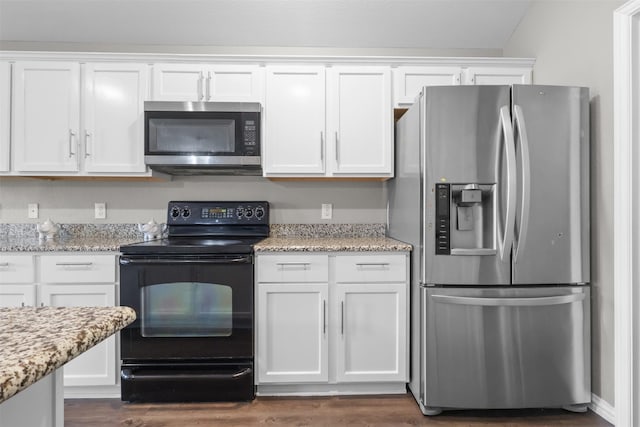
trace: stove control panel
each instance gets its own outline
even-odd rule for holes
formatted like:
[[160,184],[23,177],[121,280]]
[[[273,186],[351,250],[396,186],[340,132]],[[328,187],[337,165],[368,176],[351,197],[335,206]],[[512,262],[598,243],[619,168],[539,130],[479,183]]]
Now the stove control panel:
[[188,202],[173,201],[169,203],[167,224],[172,225],[240,225],[244,224],[259,225],[269,225],[269,203],[264,201],[244,202],[204,202],[200,201]]

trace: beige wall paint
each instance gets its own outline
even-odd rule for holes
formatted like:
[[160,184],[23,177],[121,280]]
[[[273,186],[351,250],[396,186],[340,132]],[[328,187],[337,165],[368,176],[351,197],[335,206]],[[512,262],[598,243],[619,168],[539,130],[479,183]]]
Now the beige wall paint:
[[564,0],[538,0],[533,2],[528,12],[504,49],[504,56],[523,56],[536,58],[533,75],[533,83],[540,84],[586,86],[590,88],[591,100],[591,157],[592,281],[592,391],[610,404],[614,405],[614,340],[613,273],[613,136],[613,11],[624,2],[617,0],[590,0],[586,1]]
[[[216,176],[212,177],[175,177],[172,181],[164,182],[53,181],[36,179],[0,179],[0,222],[13,223],[36,222],[27,218],[27,203],[39,203],[41,220],[48,218],[61,223],[127,223],[146,222],[153,218],[157,221],[165,221],[167,202],[171,200],[268,200],[271,204],[271,223],[386,223],[386,193],[382,182],[275,182],[259,177]],[[107,202],[107,218],[103,220],[93,220],[93,206],[94,202]],[[321,203],[333,203],[333,220],[320,220]]]

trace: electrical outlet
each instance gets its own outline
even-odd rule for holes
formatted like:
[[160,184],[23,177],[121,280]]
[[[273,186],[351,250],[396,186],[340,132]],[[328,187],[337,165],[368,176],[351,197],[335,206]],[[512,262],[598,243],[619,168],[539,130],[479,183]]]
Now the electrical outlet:
[[29,203],[28,206],[28,218],[35,219],[37,219],[39,215],[38,203]]
[[332,219],[332,204],[322,204],[321,213],[321,219]]
[[106,203],[102,202],[100,203],[95,203],[94,206],[94,215],[95,219],[105,219],[106,217]]

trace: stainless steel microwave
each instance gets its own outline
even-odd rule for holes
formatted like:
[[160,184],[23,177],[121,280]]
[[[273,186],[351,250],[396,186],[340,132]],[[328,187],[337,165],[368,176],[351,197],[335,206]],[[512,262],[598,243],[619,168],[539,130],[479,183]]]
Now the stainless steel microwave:
[[261,105],[257,103],[199,102],[178,102],[148,101],[144,103],[145,141],[145,162],[151,169],[175,175],[222,174],[251,175],[261,175]]

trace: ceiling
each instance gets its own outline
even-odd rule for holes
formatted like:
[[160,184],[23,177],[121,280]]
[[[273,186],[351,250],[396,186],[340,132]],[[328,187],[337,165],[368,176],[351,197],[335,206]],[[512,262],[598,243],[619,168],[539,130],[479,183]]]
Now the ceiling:
[[0,0],[0,41],[155,45],[328,47],[357,48],[498,49],[502,49],[528,9],[530,0]]

